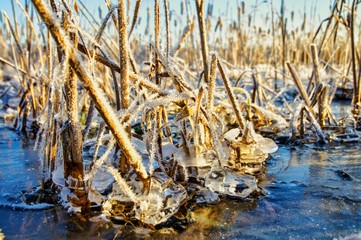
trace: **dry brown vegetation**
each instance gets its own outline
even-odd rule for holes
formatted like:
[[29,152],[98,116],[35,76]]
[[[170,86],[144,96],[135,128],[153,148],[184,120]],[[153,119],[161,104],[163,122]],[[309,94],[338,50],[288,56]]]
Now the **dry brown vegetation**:
[[[148,19],[144,35],[134,35],[143,1],[120,1],[114,6],[107,0],[107,13],[100,22],[95,18],[81,1],[55,0],[33,0],[22,5],[17,0],[11,3],[21,6],[22,12],[14,13],[14,21],[4,12],[0,30],[1,68],[19,82],[14,87],[21,98],[12,123],[14,128],[26,134],[31,131],[36,134],[38,149],[44,172],[42,191],[55,183],[63,194],[65,189],[69,189],[64,200],[83,213],[89,212],[92,204],[103,205],[103,212],[126,221],[137,220],[145,224],[156,225],[173,215],[185,202],[194,200],[197,190],[190,190],[189,182],[198,184],[200,188],[207,188],[207,178],[216,169],[227,173],[257,176],[262,171],[264,162],[270,152],[274,151],[274,142],[257,134],[266,134],[275,139],[286,136],[290,142],[329,141],[339,134],[346,134],[360,127],[361,63],[359,52],[357,1],[335,0],[330,15],[315,32],[305,32],[309,20],[305,13],[302,25],[295,29],[287,28],[287,23],[295,20],[285,18],[284,1],[279,12],[272,8],[270,29],[254,28],[252,15],[247,15],[247,5],[243,2],[237,8],[237,20],[228,22],[206,10],[206,0],[181,1],[180,13],[187,22],[182,27],[172,24],[168,0],[154,2],[154,20]],[[337,88],[353,85],[352,115],[339,119],[334,116],[331,105]],[[115,182],[111,195],[96,191],[93,182],[96,174],[103,170],[109,171]],[[309,76],[301,78],[298,71],[307,65],[312,69]],[[297,89],[298,96],[294,99],[286,101],[288,90]],[[176,197],[177,206],[167,209],[167,197]],[[90,33],[79,21],[79,15],[93,29]],[[22,25],[15,18],[19,13],[27,17]],[[37,18],[47,26],[43,28],[34,27]],[[205,172],[194,177],[192,168]],[[193,4],[195,11],[185,10],[187,4]],[[168,188],[176,193],[170,196],[164,195]],[[148,33],[152,24],[155,33]],[[87,156],[91,147],[93,156]],[[3,89],[2,97],[6,94],[7,89]],[[132,9],[133,15],[126,15]],[[264,149],[261,153],[254,149]]]

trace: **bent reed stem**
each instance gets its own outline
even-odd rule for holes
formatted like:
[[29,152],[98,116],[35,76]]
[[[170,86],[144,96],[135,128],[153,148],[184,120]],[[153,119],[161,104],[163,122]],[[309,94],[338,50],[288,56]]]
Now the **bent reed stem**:
[[71,66],[94,102],[99,113],[102,117],[109,128],[120,147],[122,151],[126,156],[129,163],[133,168],[139,178],[146,181],[149,177],[144,166],[141,161],[141,157],[132,144],[123,127],[117,118],[114,111],[109,104],[103,97],[103,92],[99,87],[90,77],[73,50],[66,41],[60,27],[55,20],[50,12],[41,0],[32,0],[32,1],[40,16],[43,20],[53,37],[58,46],[60,47],[63,52],[67,52],[69,57],[69,62]]

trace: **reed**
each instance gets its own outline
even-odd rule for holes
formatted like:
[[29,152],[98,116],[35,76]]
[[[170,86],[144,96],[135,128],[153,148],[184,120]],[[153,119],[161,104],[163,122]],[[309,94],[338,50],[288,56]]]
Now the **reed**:
[[211,113],[214,103],[214,94],[216,83],[216,77],[217,77],[216,73],[218,62],[216,54],[212,54],[211,61],[210,70],[210,74],[208,92],[208,104],[207,108],[208,108]]
[[[126,110],[130,104],[130,93],[129,72],[129,62],[128,58],[129,54],[128,48],[128,38],[127,21],[126,8],[126,4],[125,0],[119,0],[118,5],[119,3],[118,12],[118,23],[119,45],[120,78],[121,108]],[[128,171],[126,155],[123,153],[120,160],[120,166],[122,174],[124,174]],[[127,116],[125,129],[128,137],[129,139],[131,135],[131,127]],[[114,90],[118,91],[117,89]]]
[[206,26],[204,12],[204,0],[195,0],[195,3],[197,11],[198,24],[199,28],[201,43],[202,54],[203,62],[203,69],[204,79],[207,84],[209,80],[208,57],[208,46],[206,32]]
[[[119,30],[119,48],[120,74],[121,82],[120,86],[121,90],[121,107],[126,110],[130,104],[130,94],[129,71],[129,64],[128,57],[129,53],[128,48],[128,39],[126,9],[126,4],[125,0],[119,0],[118,18]],[[129,136],[130,134],[130,129],[127,129]]]
[[164,13],[166,29],[166,55],[168,59],[170,55],[171,41],[171,36],[169,20],[169,13],[168,0],[165,0],[163,1],[164,5]]
[[354,90],[352,102],[354,106],[353,111],[356,121],[357,121],[360,115],[360,104],[361,106],[360,99],[360,94],[361,96],[360,88],[360,84],[361,82],[360,73],[358,77],[357,75],[357,71],[356,66],[358,62],[356,61],[358,61],[356,57],[355,38],[355,13],[357,5],[356,6],[357,1],[353,0],[352,2],[350,20],[350,31],[351,37],[350,35],[351,47],[351,55],[352,57],[351,62],[352,66],[353,86]]
[[238,123],[241,129],[244,129],[245,125],[245,121],[240,111],[239,105],[237,102],[233,92],[232,87],[226,73],[225,72],[223,65],[220,61],[217,61],[217,65],[221,76],[223,80],[228,96],[231,102],[232,106],[237,118]]
[[136,3],[134,10],[132,24],[130,28],[129,35],[128,33],[129,39],[136,25],[138,18],[140,8],[142,0],[137,0]]

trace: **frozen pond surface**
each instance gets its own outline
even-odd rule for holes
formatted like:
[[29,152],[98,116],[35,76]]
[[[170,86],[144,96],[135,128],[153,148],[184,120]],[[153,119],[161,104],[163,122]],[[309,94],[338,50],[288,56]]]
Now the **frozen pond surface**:
[[342,144],[291,146],[283,146],[267,160],[268,168],[260,183],[264,190],[265,195],[256,200],[243,202],[232,200],[224,200],[218,205],[198,207],[194,210],[196,222],[188,227],[185,231],[175,236],[168,235],[151,232],[145,229],[128,226],[112,226],[99,221],[87,222],[81,219],[72,217],[60,206],[42,210],[25,210],[21,208],[19,197],[22,190],[29,189],[39,185],[41,178],[40,164],[35,153],[32,149],[34,143],[25,141],[15,133],[4,127],[0,127],[0,226],[7,239],[62,239],[66,238],[77,239],[113,239],[115,235],[120,239],[149,238],[159,239],[160,237],[170,239],[187,237],[191,239],[310,239],[333,239],[361,233],[361,144]]

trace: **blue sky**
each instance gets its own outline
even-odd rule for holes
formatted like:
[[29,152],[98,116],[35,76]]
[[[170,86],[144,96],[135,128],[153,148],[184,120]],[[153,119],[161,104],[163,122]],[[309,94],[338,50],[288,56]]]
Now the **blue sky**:
[[[289,27],[298,27],[301,25],[304,11],[306,11],[308,17],[309,23],[308,27],[313,29],[317,27],[321,21],[329,15],[330,11],[330,6],[333,0],[285,0],[285,16],[290,19],[292,10],[294,13],[295,19],[293,23],[289,20]],[[239,0],[205,0],[205,7],[207,11],[208,2],[209,3],[213,4],[213,16],[222,16],[222,20],[229,23],[237,19],[237,6],[243,1]],[[256,25],[258,26],[266,28],[270,26],[264,26],[266,16],[271,17],[271,0],[245,0],[246,6],[246,10],[247,20],[250,13],[253,17],[256,13]],[[99,16],[98,11],[98,6],[101,6],[103,10],[103,17],[106,13],[105,0],[82,0],[84,4],[86,4],[89,10],[97,17]],[[180,10],[181,0],[169,0],[170,9],[173,14],[173,22],[176,17],[180,25],[184,21],[186,21],[186,15],[180,15]],[[137,27],[139,31],[145,27],[147,8],[150,8],[152,13],[154,1],[152,0],[143,0],[142,3],[140,15],[141,19],[141,24]],[[11,15],[11,0],[0,0],[0,11],[6,11],[10,17]],[[280,9],[281,0],[273,0],[275,10],[279,13]],[[189,0],[189,8],[191,12],[195,12],[194,0]],[[131,7],[130,16],[132,16],[132,10],[135,4],[135,0],[131,0]],[[159,0],[161,7],[163,2],[164,1]],[[23,4],[25,0],[18,0]],[[111,1],[115,4],[118,2],[113,0]],[[22,21],[21,17],[19,17],[19,21]],[[17,12],[21,12],[18,8]],[[151,21],[153,19],[151,15]]]

